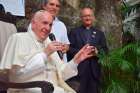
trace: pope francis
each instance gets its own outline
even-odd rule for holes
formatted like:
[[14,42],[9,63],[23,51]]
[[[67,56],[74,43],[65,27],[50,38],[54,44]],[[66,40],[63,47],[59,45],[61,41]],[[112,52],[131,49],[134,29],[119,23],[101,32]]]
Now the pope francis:
[[[65,79],[66,80],[76,75],[77,75],[77,65],[84,60],[92,56],[94,52],[94,48],[92,46],[86,45],[80,50],[70,62],[66,63],[65,63],[61,60],[60,59],[56,51],[62,51],[63,49],[63,44],[59,42],[55,41],[51,41],[47,38],[51,30],[51,29],[53,18],[51,14],[44,10],[40,10],[35,13],[31,21],[31,25],[32,29],[28,29],[28,31],[24,33],[17,33],[11,36],[9,39],[4,52],[0,66],[0,70],[5,70],[6,68],[9,72],[9,75],[10,81],[15,82],[19,82],[19,83],[31,81],[48,81],[52,83],[54,87],[54,92],[52,93],[75,93],[75,91],[65,83]],[[37,88],[33,89],[10,89],[9,88],[8,93],[41,93],[41,89]]]

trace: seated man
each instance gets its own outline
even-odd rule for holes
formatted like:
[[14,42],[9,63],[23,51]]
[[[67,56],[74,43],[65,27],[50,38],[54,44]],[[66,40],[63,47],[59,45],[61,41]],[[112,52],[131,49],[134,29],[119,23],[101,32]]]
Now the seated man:
[[[33,17],[31,21],[31,25],[32,29],[27,29],[30,30],[24,33],[17,33],[13,35],[10,37],[6,47],[4,53],[0,66],[1,71],[2,70],[6,69],[9,71],[10,75],[10,81],[15,82],[19,82],[19,83],[31,81],[47,81],[51,82],[54,86],[54,93],[74,93],[76,92],[65,83],[65,80],[74,76],[77,75],[77,65],[84,60],[92,56],[94,52],[94,48],[92,46],[86,45],[80,50],[70,62],[66,63],[65,63],[60,60],[58,55],[56,51],[61,51],[63,48],[63,44],[59,42],[55,41],[52,41],[52,42],[48,39],[46,40],[51,30],[51,29],[53,18],[51,14],[44,10],[39,10],[41,11],[36,12]],[[9,89],[9,93],[40,93],[41,91],[40,89],[36,88],[34,89],[23,89],[21,90]]]

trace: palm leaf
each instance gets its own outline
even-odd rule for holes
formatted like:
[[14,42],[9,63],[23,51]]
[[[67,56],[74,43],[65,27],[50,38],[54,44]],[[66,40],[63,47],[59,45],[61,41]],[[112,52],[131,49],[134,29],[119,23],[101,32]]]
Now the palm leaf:
[[[132,54],[133,56],[136,51],[135,45],[131,44],[126,46],[125,47],[116,49],[112,51],[109,51],[111,52],[107,55],[106,56],[103,52],[103,54],[98,57],[100,57],[100,61],[103,67],[106,67],[113,70],[114,69],[120,69],[124,71],[132,71],[133,69],[133,65],[130,60],[132,59],[129,60],[127,59],[129,58],[136,59],[135,55],[133,58],[132,58]],[[126,55],[126,53],[128,54],[130,55]]]
[[123,86],[121,83],[117,82],[116,82],[112,80],[111,84],[109,85],[106,92],[104,93],[127,93],[127,89],[124,87]]

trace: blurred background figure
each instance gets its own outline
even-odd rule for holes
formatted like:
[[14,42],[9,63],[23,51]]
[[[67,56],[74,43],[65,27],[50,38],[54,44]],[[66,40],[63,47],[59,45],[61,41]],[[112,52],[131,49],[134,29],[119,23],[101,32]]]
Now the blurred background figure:
[[5,12],[4,6],[1,4],[0,5],[0,62],[3,54],[3,52],[5,48],[5,46],[7,42],[10,35],[12,35],[12,34],[17,32],[17,30],[14,24],[11,23],[11,19],[9,14],[8,16],[9,12],[7,15]]

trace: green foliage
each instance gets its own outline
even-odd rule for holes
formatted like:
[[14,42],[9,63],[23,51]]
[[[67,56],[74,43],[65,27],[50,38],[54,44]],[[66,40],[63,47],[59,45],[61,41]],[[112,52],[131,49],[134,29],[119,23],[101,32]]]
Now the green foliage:
[[[136,42],[137,43],[131,43],[122,47],[115,49],[109,52],[107,55],[103,52],[99,55],[100,62],[102,66],[103,70],[103,82],[104,84],[103,91],[104,89],[103,93],[131,93],[133,92],[129,89],[135,90],[136,87],[132,87],[131,84],[133,84],[129,81],[138,82],[140,82],[139,79],[140,79],[139,75],[140,71],[140,59],[139,61],[140,53],[140,43]],[[140,88],[140,84],[138,84],[137,87]],[[137,85],[132,85],[135,86]],[[135,93],[134,91],[133,93]]]
[[122,85],[120,84],[122,83],[116,82],[112,80],[111,84],[109,85],[106,92],[104,93],[127,93],[127,89]]
[[132,6],[124,2],[121,6],[121,8],[123,19],[127,16],[129,16],[136,12],[136,10],[140,9],[140,4],[136,4]]
[[128,3],[124,3],[122,6],[121,10],[122,10],[123,24],[123,26],[124,32],[129,31],[132,33],[135,33],[137,28],[139,27],[136,27],[136,23],[139,17],[138,12],[140,9],[140,4],[136,4],[132,6],[127,4]]
[[122,48],[118,48],[113,50],[109,52],[110,53],[106,55],[103,53],[99,55],[101,64],[103,64],[101,65],[108,68],[117,69],[118,69],[119,66],[121,70],[126,71],[132,71],[133,69],[134,68],[132,63],[129,62],[133,62],[136,61],[136,44],[130,44],[126,46],[125,46]]

